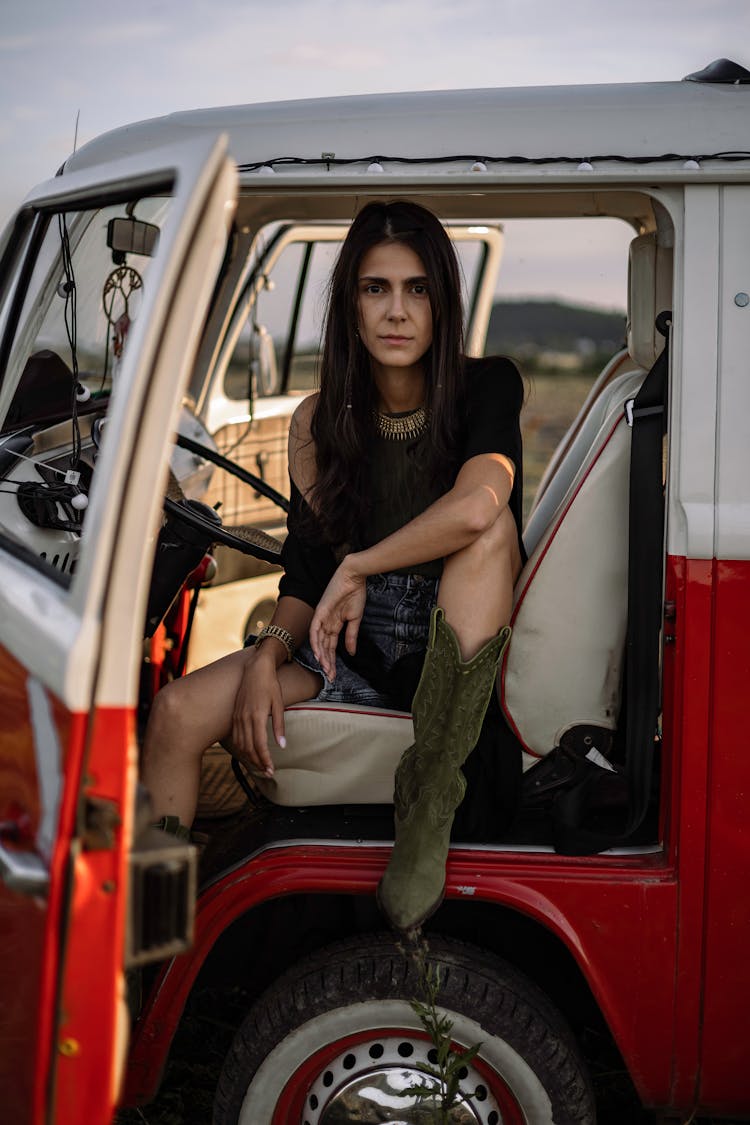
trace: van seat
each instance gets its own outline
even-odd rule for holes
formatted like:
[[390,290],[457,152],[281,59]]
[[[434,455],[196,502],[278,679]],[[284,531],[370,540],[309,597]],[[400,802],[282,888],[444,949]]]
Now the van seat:
[[[527,555],[532,555],[585,461],[590,450],[596,447],[602,426],[611,413],[623,400],[623,388],[630,388],[635,380],[639,387],[647,372],[637,369],[628,370],[612,379],[608,376],[607,383],[591,401],[587,400],[581,409],[564,457],[558,461],[556,471],[548,478],[543,492],[537,498],[524,528],[523,537]],[[606,367],[600,378],[607,374]]]
[[261,792],[274,803],[286,806],[345,804],[387,804],[392,802],[395,769],[403,752],[413,743],[413,727],[410,713],[312,701],[292,705],[284,711],[286,749],[279,748],[269,723],[269,743],[275,767],[274,779],[255,775],[254,780]]
[[593,407],[606,387],[618,376],[638,366],[629,354],[626,348],[623,348],[611,357],[595,380],[576,416],[547,463],[537,488],[531,507],[529,515],[533,514],[560,465],[567,456],[571,446]]
[[[655,327],[656,315],[671,304],[672,251],[652,232],[632,240],[627,355],[619,355],[605,368],[556,456],[554,470],[547,475],[523,537],[529,557],[516,585],[512,622],[513,632],[498,680],[498,696],[508,724],[520,742],[526,770],[557,745],[562,734],[573,725],[592,724],[615,730],[619,715],[627,614],[627,598],[630,432],[625,413],[626,402],[635,397],[662,344]],[[259,788],[274,802],[284,805],[391,803],[393,776],[402,752],[414,739],[409,714],[305,702],[286,711],[286,750],[274,750],[275,779],[258,779]],[[629,360],[638,367],[629,371]]]
[[568,454],[578,467],[569,475],[564,461],[557,473],[568,487],[558,489],[554,478],[535,513],[529,557],[516,585],[512,620],[513,632],[500,678],[500,700],[507,720],[523,746],[525,769],[557,745],[561,734],[572,725],[594,724],[614,730],[618,719],[627,611],[628,531],[630,436],[624,405],[636,395],[647,373],[638,371],[618,376],[591,411]]

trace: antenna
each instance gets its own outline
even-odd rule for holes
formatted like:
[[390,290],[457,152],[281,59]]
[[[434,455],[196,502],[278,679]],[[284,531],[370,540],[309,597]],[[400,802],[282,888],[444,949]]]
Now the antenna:
[[76,115],[74,135],[73,153],[75,153],[77,148],[77,143],[78,129],[80,114],[80,108],[79,108]]

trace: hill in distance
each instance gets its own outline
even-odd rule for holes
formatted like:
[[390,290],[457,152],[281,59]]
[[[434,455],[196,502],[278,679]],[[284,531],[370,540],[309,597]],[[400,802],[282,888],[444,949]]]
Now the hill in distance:
[[486,354],[504,354],[531,359],[543,353],[557,353],[578,356],[584,362],[604,354],[611,355],[624,346],[626,327],[626,316],[624,312],[610,311],[552,300],[521,300],[501,300],[494,304],[490,318],[486,348]]

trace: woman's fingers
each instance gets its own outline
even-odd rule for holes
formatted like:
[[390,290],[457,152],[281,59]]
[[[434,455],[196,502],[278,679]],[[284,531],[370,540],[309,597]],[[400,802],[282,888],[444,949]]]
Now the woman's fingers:
[[243,676],[235,700],[232,719],[232,746],[238,757],[245,759],[250,766],[269,777],[273,776],[273,763],[268,744],[268,721],[270,716],[277,741],[281,744],[284,734],[283,705],[281,690],[275,670],[264,669],[254,660],[251,673]]
[[[271,720],[275,739],[278,744],[283,750],[286,746],[283,700],[279,689],[272,700]],[[271,769],[273,772],[273,763],[271,763]]]
[[313,650],[320,665],[326,677],[332,681],[335,677],[335,656],[332,657],[332,647],[335,654],[335,646],[331,646],[330,635],[321,628],[318,632]]
[[338,638],[342,623],[331,623],[328,616],[316,612],[310,631],[310,643],[314,654],[326,676],[332,682],[335,678],[335,656]]
[[267,728],[269,713],[266,709],[253,712],[252,721],[252,733],[254,756],[258,768],[268,777],[273,777],[273,763],[268,746]]
[[356,654],[356,648],[359,629],[361,618],[349,620],[346,627],[345,636],[345,644],[347,652],[352,656]]
[[345,630],[345,642],[348,653],[355,654],[359,628],[364,610],[366,595],[365,580],[361,577],[346,574],[343,563],[332,578],[315,612],[310,630],[310,642],[314,653],[328,679],[333,682],[336,672],[336,650],[341,630]]

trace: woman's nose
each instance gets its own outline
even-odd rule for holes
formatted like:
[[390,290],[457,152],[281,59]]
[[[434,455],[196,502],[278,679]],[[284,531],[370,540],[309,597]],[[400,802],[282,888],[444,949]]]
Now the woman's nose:
[[391,298],[388,315],[392,319],[404,320],[406,316],[405,310],[403,304],[402,294],[398,290],[394,289],[391,294]]

